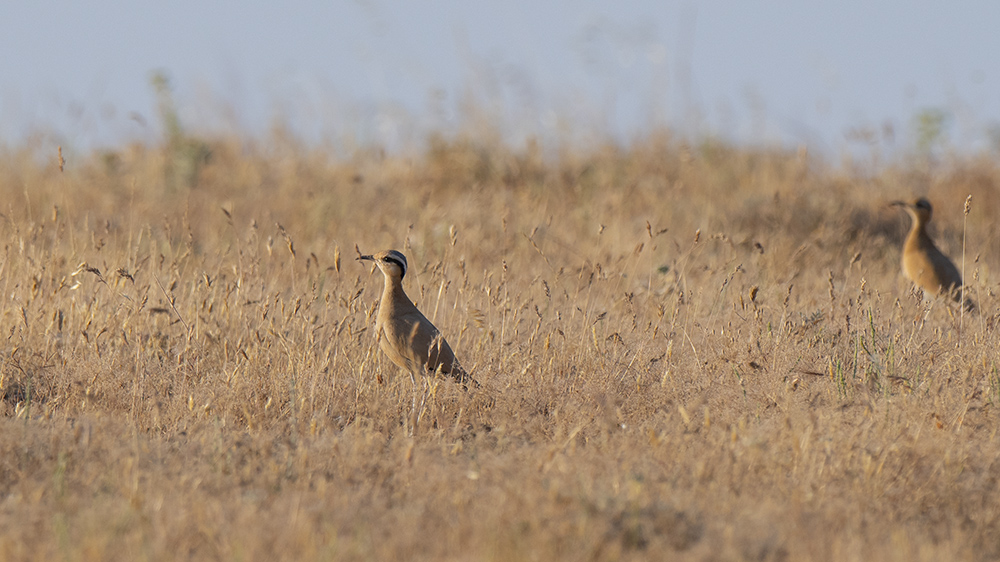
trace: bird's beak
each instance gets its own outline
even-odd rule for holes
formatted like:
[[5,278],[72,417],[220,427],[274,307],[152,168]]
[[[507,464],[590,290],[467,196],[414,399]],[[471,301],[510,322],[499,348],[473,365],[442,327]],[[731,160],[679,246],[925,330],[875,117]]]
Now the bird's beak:
[[378,267],[378,263],[372,255],[359,255],[356,259],[359,261],[373,261],[374,263],[370,272],[370,274],[374,272],[374,270]]

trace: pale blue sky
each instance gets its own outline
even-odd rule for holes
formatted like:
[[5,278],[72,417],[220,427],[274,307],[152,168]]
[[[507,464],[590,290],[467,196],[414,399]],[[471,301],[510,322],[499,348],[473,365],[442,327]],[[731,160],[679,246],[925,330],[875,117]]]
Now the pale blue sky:
[[392,147],[419,146],[428,130],[452,130],[462,119],[463,100],[473,99],[503,125],[503,133],[515,141],[527,135],[581,138],[604,131],[625,140],[663,123],[690,137],[711,134],[743,142],[805,144],[818,151],[836,153],[850,147],[848,131],[875,131],[880,147],[888,151],[913,146],[913,115],[931,107],[947,112],[951,145],[960,149],[984,149],[1000,119],[1000,3],[991,1],[945,2],[927,0],[811,2],[638,1],[629,3],[574,1],[440,1],[266,2],[206,1],[134,2],[41,0],[0,4],[0,142],[15,144],[37,130],[77,150],[157,138],[158,124],[149,77],[154,70],[163,69],[171,78],[184,123],[193,131],[261,133],[279,119],[307,140],[387,144]]

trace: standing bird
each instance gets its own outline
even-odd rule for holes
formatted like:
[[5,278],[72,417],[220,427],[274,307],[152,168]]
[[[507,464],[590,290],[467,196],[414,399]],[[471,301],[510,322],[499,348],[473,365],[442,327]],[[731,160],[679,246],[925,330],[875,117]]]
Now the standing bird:
[[[925,198],[919,198],[914,202],[894,201],[890,205],[903,207],[912,218],[912,225],[903,247],[902,256],[902,267],[904,275],[924,291],[925,295],[936,296],[943,293],[950,295],[956,302],[961,300],[960,291],[963,284],[961,276],[953,262],[938,249],[926,231],[926,225],[931,220],[932,210],[930,202]],[[971,301],[967,300],[965,306],[971,308]]]
[[358,260],[373,261],[384,275],[384,287],[376,318],[376,335],[382,351],[392,362],[409,372],[415,390],[416,375],[433,375],[439,373],[450,376],[464,386],[468,383],[476,384],[458,363],[451,348],[439,331],[415,306],[404,291],[401,283],[407,271],[407,260],[403,254],[395,250],[387,250],[371,255],[359,255]]

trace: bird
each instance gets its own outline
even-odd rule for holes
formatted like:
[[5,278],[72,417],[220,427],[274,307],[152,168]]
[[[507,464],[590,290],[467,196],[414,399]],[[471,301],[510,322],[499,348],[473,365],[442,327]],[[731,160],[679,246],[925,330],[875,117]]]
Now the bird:
[[460,365],[447,341],[433,323],[424,316],[405,293],[401,283],[407,272],[407,259],[400,251],[386,250],[374,254],[358,256],[358,261],[373,261],[384,275],[384,285],[376,318],[376,336],[382,351],[393,363],[407,371],[415,388],[417,375],[448,375],[467,388],[468,383],[479,386]]
[[[904,243],[901,262],[904,276],[916,284],[926,295],[935,296],[943,293],[949,295],[957,302],[961,301],[960,289],[963,285],[961,274],[952,261],[938,249],[926,231],[926,225],[932,218],[932,204],[925,198],[921,197],[912,202],[894,201],[890,205],[903,207],[911,217],[912,225]],[[966,300],[965,306],[971,308],[971,301]]]

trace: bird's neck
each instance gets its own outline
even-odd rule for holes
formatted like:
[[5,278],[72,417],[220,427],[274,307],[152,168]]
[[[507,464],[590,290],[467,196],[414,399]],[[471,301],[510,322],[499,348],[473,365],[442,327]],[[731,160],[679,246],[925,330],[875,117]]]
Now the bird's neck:
[[907,243],[910,245],[933,245],[933,243],[926,232],[926,222],[917,220],[915,220],[907,239]]
[[382,302],[395,302],[397,306],[414,306],[404,291],[401,283],[401,279],[386,277],[382,297]]

